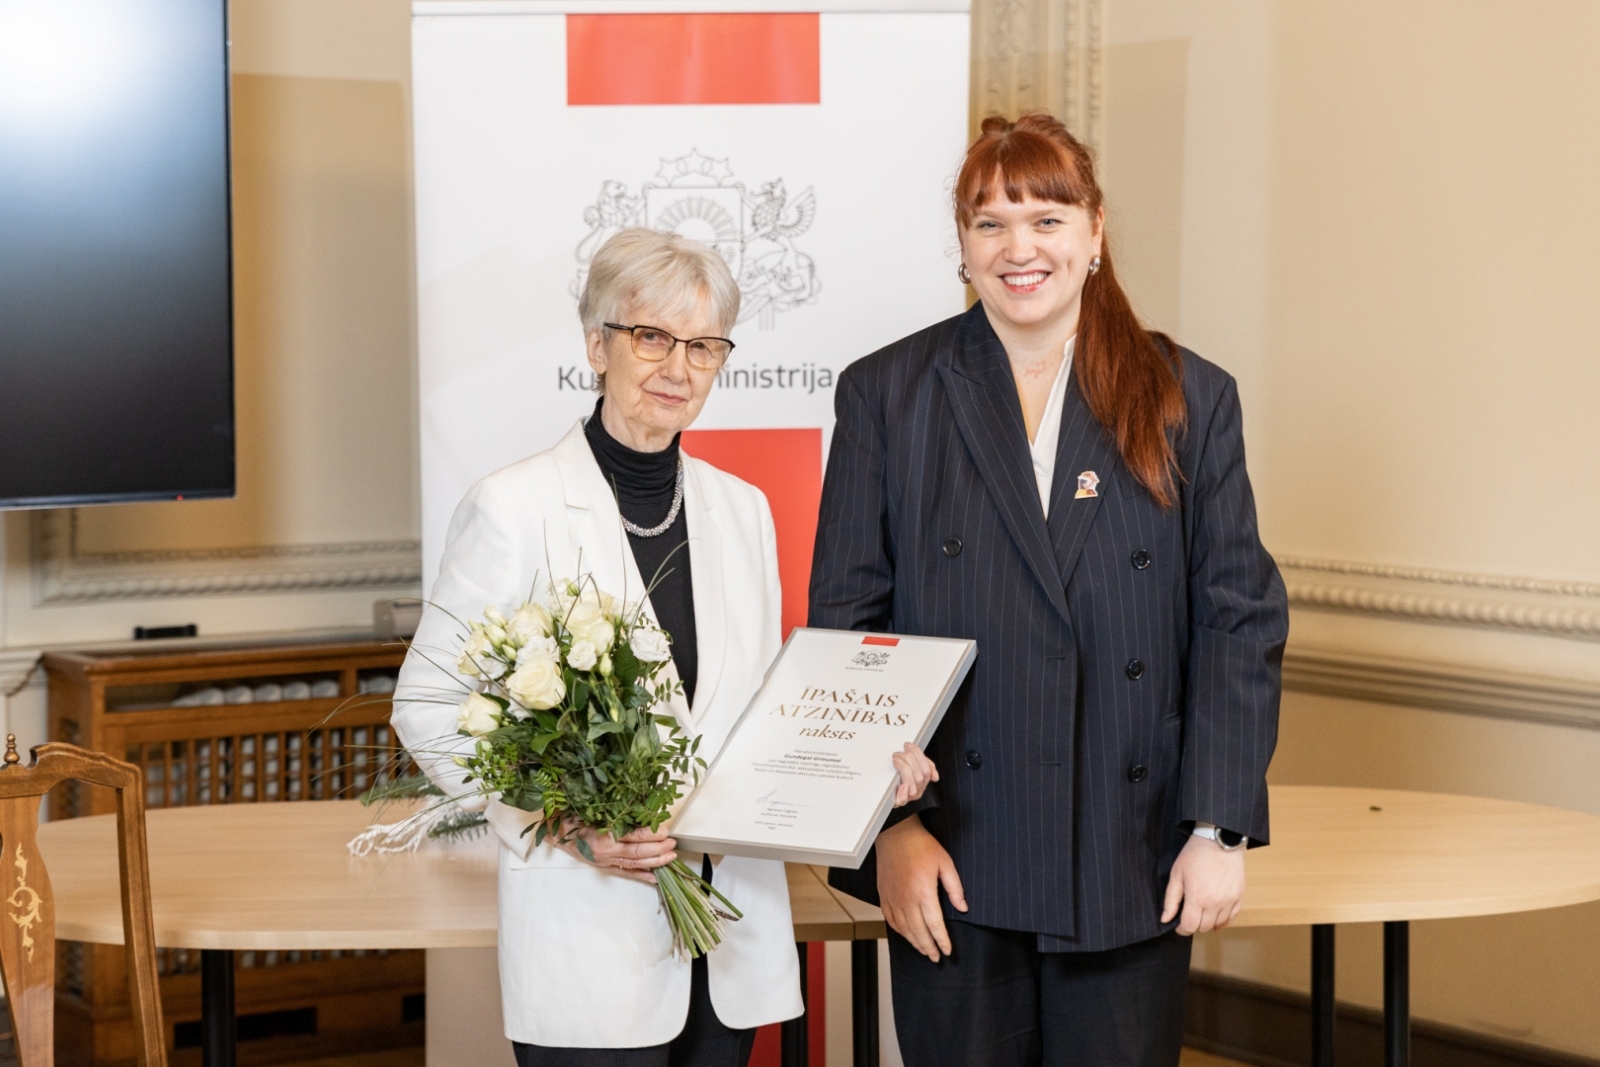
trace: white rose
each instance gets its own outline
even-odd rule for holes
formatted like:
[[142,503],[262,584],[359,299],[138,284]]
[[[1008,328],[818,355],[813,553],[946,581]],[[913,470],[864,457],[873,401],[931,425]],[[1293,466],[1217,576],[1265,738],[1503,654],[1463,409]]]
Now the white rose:
[[516,666],[520,668],[533,661],[539,659],[555,662],[559,655],[559,647],[554,637],[542,636],[532,638],[518,650],[516,661]]
[[472,635],[466,642],[457,663],[457,669],[461,674],[471,677],[492,677],[497,676],[490,673],[496,665],[489,655],[492,650],[492,643],[482,627],[474,624],[472,628]]
[[528,708],[542,710],[553,708],[564,699],[566,692],[560,668],[553,660],[537,658],[518,668],[506,681],[506,689],[515,700]]
[[642,662],[656,663],[666,661],[671,656],[670,645],[665,632],[655,628],[640,626],[633,630],[630,639],[630,647],[635,657]]
[[587,640],[596,650],[609,649],[614,639],[615,632],[612,624],[599,605],[591,601],[583,600],[573,605],[567,616],[566,625],[575,640]]
[[507,625],[508,621],[505,615],[496,607],[491,605],[484,610],[483,614],[492,626],[496,627],[503,628]]
[[550,632],[550,618],[545,609],[536,604],[529,602],[518,609],[506,627],[508,635],[515,644],[522,646],[536,639],[548,636]]
[[580,585],[569,582],[563,591],[557,593],[557,601],[563,609],[575,603],[583,602],[597,607],[609,614],[615,614],[616,599],[610,594],[597,589],[592,583],[586,581]]
[[588,671],[593,669],[598,662],[598,655],[595,647],[588,639],[578,639],[572,644],[567,657],[568,666],[580,671]]
[[457,730],[478,737],[492,731],[500,725],[498,717],[501,711],[498,704],[479,693],[472,693],[458,707]]

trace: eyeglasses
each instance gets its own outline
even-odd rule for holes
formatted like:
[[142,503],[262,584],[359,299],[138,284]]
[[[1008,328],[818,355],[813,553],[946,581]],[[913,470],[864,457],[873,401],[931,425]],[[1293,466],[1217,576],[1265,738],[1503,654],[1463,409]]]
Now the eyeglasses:
[[658,362],[666,360],[678,344],[684,344],[688,365],[699,370],[719,371],[735,346],[731,340],[718,337],[701,337],[684,340],[653,326],[642,325],[626,326],[610,322],[603,324],[609,329],[625,332],[631,334],[632,350],[636,356],[647,361]]

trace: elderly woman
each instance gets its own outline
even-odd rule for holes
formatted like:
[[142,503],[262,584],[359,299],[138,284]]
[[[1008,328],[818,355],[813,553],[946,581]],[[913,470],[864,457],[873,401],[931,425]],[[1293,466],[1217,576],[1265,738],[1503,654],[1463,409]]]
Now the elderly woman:
[[[774,524],[761,491],[679,450],[679,434],[695,420],[734,344],[726,338],[737,318],[740,294],[728,267],[714,250],[676,235],[632,228],[613,235],[594,258],[578,308],[601,395],[593,415],[574,426],[554,448],[485,477],[470,489],[454,516],[430,606],[400,677],[393,722],[401,738],[447,795],[462,793],[461,773],[448,758],[472,742],[455,736],[454,709],[435,700],[442,680],[433,650],[457,647],[459,627],[450,616],[475,617],[489,604],[509,611],[548,577],[591,574],[601,589],[635,596],[654,580],[647,606],[672,639],[672,662],[684,690],[673,710],[709,763],[757,688],[780,645],[780,593]],[[678,857],[669,833],[639,830],[620,840],[583,830],[591,855],[524,832],[533,816],[496,801],[485,812],[500,841],[500,962],[505,1026],[520,1066],[744,1067],[758,1026],[795,1017],[803,1011],[784,868],[780,862],[734,857],[684,856],[744,911],[718,948],[690,964],[677,959],[650,872]],[[933,772],[925,756],[914,751],[895,758],[902,773],[899,801],[919,796]]]

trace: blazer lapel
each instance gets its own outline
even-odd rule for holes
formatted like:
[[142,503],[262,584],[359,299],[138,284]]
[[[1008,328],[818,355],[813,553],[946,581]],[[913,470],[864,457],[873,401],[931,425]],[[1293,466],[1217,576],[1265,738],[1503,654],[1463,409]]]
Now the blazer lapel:
[[722,535],[700,464],[689,459],[686,469],[685,515],[688,535],[698,659],[697,686],[691,716],[693,723],[702,720],[716,695],[727,647],[725,594]]
[[[623,529],[615,498],[590,450],[580,421],[557,445],[554,451],[562,477],[568,520],[566,546],[558,546],[551,530],[546,532],[551,579],[576,579],[587,574],[604,591],[622,599],[639,600],[644,586]],[[558,547],[566,550],[563,558]]]
[[[647,618],[660,623],[644,592],[646,587],[625,532],[612,487],[607,484],[588,444],[581,422],[556,445],[555,454],[561,471],[568,514],[566,557],[560,560],[547,533],[551,551],[550,566],[557,569],[554,578],[574,578],[589,574],[602,590],[628,602],[639,603]],[[707,707],[720,673],[724,647],[720,542],[714,522],[699,515],[711,511],[703,493],[691,476],[684,503],[690,543],[691,575],[696,604],[696,623],[701,682],[696,691],[695,712]],[[669,706],[685,732],[693,736],[695,715],[680,692]],[[669,659],[660,677],[671,682],[679,682],[675,663]],[[697,542],[705,530],[704,539],[713,544],[708,554]]]
[[938,367],[951,401],[955,422],[1011,536],[1043,590],[1064,621],[1071,623],[1062,578],[1053,553],[1033,471],[1020,402],[1004,351],[979,303],[969,311],[948,365]]
[[[1111,437],[1091,412],[1076,382],[1076,368],[1074,364],[1066,391],[1051,496],[1048,525],[1056,564],[1063,580],[1070,580],[1093,522],[1114,479],[1126,475]],[[1079,474],[1092,471],[1098,480],[1093,497],[1076,497]]]

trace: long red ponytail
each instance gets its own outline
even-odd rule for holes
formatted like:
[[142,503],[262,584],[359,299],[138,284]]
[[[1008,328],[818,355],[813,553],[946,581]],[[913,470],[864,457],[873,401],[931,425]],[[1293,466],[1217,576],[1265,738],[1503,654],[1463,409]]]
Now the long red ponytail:
[[[1085,283],[1074,355],[1076,379],[1090,411],[1113,436],[1125,465],[1164,508],[1177,503],[1177,466],[1173,440],[1186,424],[1186,411],[1177,346],[1164,336],[1144,329],[1117,280],[1108,236],[1103,242],[1100,267]],[[1014,123],[996,115],[984,120],[980,136],[971,144],[956,180],[954,195],[957,224],[964,229],[985,203],[1001,193],[1014,204],[1029,198],[1080,206],[1094,216],[1104,205],[1090,151],[1052,116],[1037,112],[1023,115]]]

